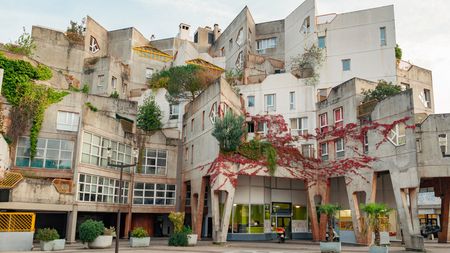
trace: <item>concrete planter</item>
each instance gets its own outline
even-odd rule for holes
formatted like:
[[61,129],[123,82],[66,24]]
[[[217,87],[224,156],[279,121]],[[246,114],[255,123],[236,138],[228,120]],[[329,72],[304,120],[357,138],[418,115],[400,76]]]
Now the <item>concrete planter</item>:
[[130,240],[130,246],[133,247],[148,247],[150,244],[150,237],[136,238],[138,237],[131,237]]
[[56,239],[58,240],[46,241],[40,241],[40,247],[41,251],[49,251],[64,250],[65,246],[65,239]]
[[337,253],[341,252],[341,242],[320,242],[320,251],[323,253]]
[[197,244],[198,236],[197,234],[188,234],[187,236],[188,240],[188,244],[189,246],[193,246]]
[[0,251],[30,251],[33,247],[33,240],[34,232],[0,232]]
[[388,247],[386,246],[379,246],[372,245],[369,249],[369,253],[388,253]]
[[88,247],[92,249],[97,249],[108,248],[112,246],[112,242],[113,236],[111,235],[100,235],[102,236],[98,236],[93,242],[88,243]]

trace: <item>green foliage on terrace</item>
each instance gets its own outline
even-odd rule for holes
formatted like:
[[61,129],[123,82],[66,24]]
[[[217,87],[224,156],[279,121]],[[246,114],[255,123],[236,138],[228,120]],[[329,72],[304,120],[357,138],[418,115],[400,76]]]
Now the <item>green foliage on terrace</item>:
[[4,46],[6,50],[7,50],[13,53],[20,54],[28,56],[31,56],[36,47],[36,45],[30,33],[26,32],[25,27],[23,27],[23,33],[19,37],[14,43],[8,43]]
[[276,150],[270,142],[258,140],[259,139],[253,139],[248,142],[246,142],[239,146],[238,153],[247,158],[256,161],[262,160],[263,158],[267,161],[267,166],[271,175],[274,175],[276,169],[277,163],[276,165],[277,159],[277,154]]
[[145,131],[150,132],[158,130],[162,128],[162,113],[158,105],[153,97],[148,97],[140,107],[139,105],[136,121],[136,126],[141,129]]
[[62,100],[62,98],[69,93],[65,91],[58,91],[50,87],[44,85],[36,84],[35,80],[47,80],[52,78],[52,72],[47,66],[41,65],[34,67],[28,62],[21,60],[17,60],[9,59],[0,54],[0,68],[4,69],[4,77],[3,81],[2,94],[13,107],[12,119],[13,125],[11,128],[14,131],[11,136],[15,141],[19,135],[24,132],[31,122],[30,135],[30,155],[32,159],[36,153],[37,139],[43,123],[45,110],[49,106]]
[[400,86],[398,85],[393,85],[392,82],[387,82],[383,80],[379,80],[378,84],[374,90],[368,89],[370,90],[363,90],[362,94],[365,95],[364,102],[375,100],[380,101],[386,98],[397,94],[401,92],[402,90]]
[[221,152],[233,152],[237,150],[242,141],[242,138],[245,133],[243,125],[245,120],[243,116],[238,116],[234,114],[229,110],[221,120],[221,118],[217,118],[214,125],[214,129],[212,134],[219,142]]

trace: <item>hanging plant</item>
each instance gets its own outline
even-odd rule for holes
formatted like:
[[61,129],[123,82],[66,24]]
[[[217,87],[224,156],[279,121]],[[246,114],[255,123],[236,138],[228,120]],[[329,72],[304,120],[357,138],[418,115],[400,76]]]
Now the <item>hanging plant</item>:
[[319,73],[320,67],[324,60],[324,55],[323,50],[315,45],[310,46],[312,47],[305,48],[303,54],[300,55],[292,59],[291,72],[299,78],[304,78],[305,84],[310,85],[316,85],[318,82],[320,77]]

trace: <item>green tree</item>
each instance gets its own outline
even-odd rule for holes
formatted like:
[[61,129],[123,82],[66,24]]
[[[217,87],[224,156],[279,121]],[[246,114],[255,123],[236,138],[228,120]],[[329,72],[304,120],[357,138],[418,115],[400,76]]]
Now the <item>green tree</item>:
[[380,80],[374,90],[368,89],[370,90],[363,90],[362,94],[365,95],[364,102],[366,102],[372,100],[376,100],[380,101],[386,98],[397,94],[401,92],[402,90],[400,86],[398,85],[393,85],[392,82],[387,82],[383,80]]
[[402,49],[398,46],[400,45],[396,44],[395,51],[395,56],[397,60],[401,60],[402,58]]
[[242,136],[246,133],[243,126],[244,122],[244,116],[238,116],[234,114],[229,110],[225,115],[223,119],[217,118],[214,125],[214,129],[212,134],[219,142],[221,151],[228,152],[236,151],[241,143]]
[[333,224],[334,218],[336,214],[340,209],[341,208],[337,205],[331,204],[322,204],[324,205],[320,205],[318,211],[320,212],[318,213],[324,214],[327,216],[328,226],[328,231],[329,235],[328,237],[328,241],[332,242],[334,239]]
[[23,32],[15,42],[16,43],[7,43],[5,46],[6,49],[14,53],[22,54],[27,56],[31,56],[36,48],[36,45],[30,33],[26,32],[26,30],[24,26],[23,28]]
[[384,203],[369,203],[369,204],[361,206],[361,210],[368,214],[369,224],[370,228],[374,231],[375,237],[374,241],[375,245],[380,246],[380,233],[381,227],[383,223],[383,219],[387,219],[388,218],[388,214],[392,211],[392,209],[387,207]]
[[166,70],[161,71],[153,75],[148,84],[150,88],[155,89],[163,88],[167,89],[169,95],[167,99],[171,102],[176,102],[182,99],[187,99],[192,100],[211,83],[219,76],[199,66],[193,65],[186,65],[184,66],[180,66],[172,67]]
[[149,98],[145,99],[143,104],[138,108],[137,121],[137,127],[145,131],[154,131],[158,130],[162,128],[162,113],[159,107],[155,101],[153,97],[147,97]]

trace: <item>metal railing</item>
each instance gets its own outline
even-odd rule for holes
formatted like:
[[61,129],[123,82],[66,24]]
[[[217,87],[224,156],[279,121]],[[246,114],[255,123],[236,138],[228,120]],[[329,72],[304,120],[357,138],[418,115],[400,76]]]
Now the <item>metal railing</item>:
[[35,213],[23,213],[15,212],[17,213],[0,212],[0,232],[34,232],[35,230]]

